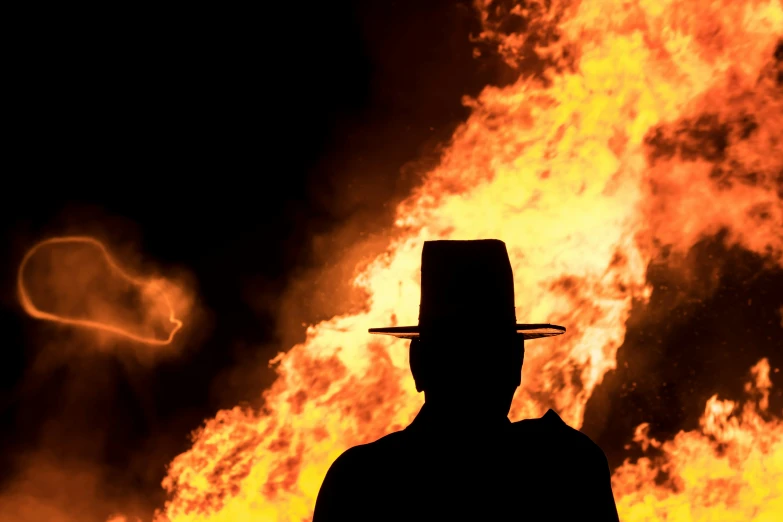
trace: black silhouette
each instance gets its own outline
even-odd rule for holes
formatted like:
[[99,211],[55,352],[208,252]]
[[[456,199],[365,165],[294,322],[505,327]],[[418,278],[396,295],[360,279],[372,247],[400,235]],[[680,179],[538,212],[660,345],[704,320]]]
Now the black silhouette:
[[610,481],[610,472],[604,452],[585,435],[567,426],[551,408],[542,418],[511,423],[507,417],[514,392],[520,384],[525,340],[560,334],[566,330],[557,325],[515,323],[513,274],[504,242],[496,240],[426,242],[423,248],[419,326],[370,329],[370,332],[411,339],[410,364],[417,390],[425,392],[425,404],[409,427],[373,442],[347,450],[332,464],[319,493],[312,522],[447,520],[564,520],[618,521]]

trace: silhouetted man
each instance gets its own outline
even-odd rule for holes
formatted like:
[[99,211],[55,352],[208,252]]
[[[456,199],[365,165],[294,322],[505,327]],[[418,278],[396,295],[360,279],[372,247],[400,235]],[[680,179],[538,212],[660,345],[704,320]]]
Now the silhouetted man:
[[541,418],[511,423],[507,417],[515,390],[520,384],[525,340],[562,334],[564,327],[544,324],[516,324],[513,275],[504,242],[496,240],[425,242],[422,257],[419,326],[370,329],[370,333],[385,334],[410,339],[410,366],[418,391],[424,391],[426,402],[411,425],[371,443],[348,449],[332,464],[318,495],[313,522],[445,520],[530,520],[563,521],[567,520],[618,521],[610,481],[610,473],[605,455],[587,436],[567,426],[552,409]]

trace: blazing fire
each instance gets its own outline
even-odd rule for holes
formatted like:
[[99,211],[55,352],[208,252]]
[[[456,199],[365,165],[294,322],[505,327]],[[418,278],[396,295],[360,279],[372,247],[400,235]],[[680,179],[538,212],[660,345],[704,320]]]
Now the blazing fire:
[[[65,236],[46,239],[33,246],[23,257],[18,270],[17,289],[20,302],[25,311],[33,317],[61,324],[94,330],[126,338],[138,343],[156,346],[170,345],[183,324],[175,315],[175,304],[182,306],[184,302],[180,291],[163,278],[144,279],[132,276],[120,267],[101,242],[94,238],[82,236]],[[172,295],[180,298],[176,303]]]
[[[650,297],[644,271],[663,246],[684,252],[701,238],[725,229],[728,240],[780,263],[783,258],[783,212],[780,173],[783,168],[783,98],[779,66],[773,60],[783,28],[783,10],[779,1],[719,2],[671,1],[587,2],[532,4],[503,11],[492,2],[483,2],[484,42],[494,42],[512,66],[534,51],[548,68],[540,78],[523,77],[507,88],[486,88],[477,99],[466,100],[473,111],[421,188],[398,208],[397,235],[387,252],[358,273],[354,282],[370,296],[364,313],[334,318],[309,328],[307,341],[274,359],[280,378],[266,393],[263,411],[223,410],[194,435],[192,449],[173,460],[163,485],[172,495],[158,517],[173,521],[308,520],[326,468],[344,449],[406,426],[421,404],[407,371],[405,343],[368,337],[367,327],[417,322],[418,278],[421,244],[428,239],[497,237],[507,241],[516,279],[519,318],[568,325],[569,335],[529,346],[521,388],[512,407],[512,418],[536,416],[552,406],[571,424],[580,427],[587,399],[614,364],[632,302]],[[764,420],[765,402],[734,415],[735,404],[713,398],[707,405],[700,432],[682,433],[667,443],[648,440],[640,427],[638,441],[662,448],[663,460],[628,463],[614,473],[620,515],[627,520],[767,520],[783,503],[783,427],[778,420]],[[529,20],[530,31],[540,31],[536,43],[499,29],[512,17]],[[769,368],[764,360],[755,367],[756,390],[769,391]],[[652,478],[666,471],[670,479],[659,486]]]
[[[368,336],[368,327],[417,322],[418,274],[422,242],[433,239],[499,237],[507,243],[515,275],[519,319],[568,325],[568,335],[528,345],[522,384],[512,407],[512,419],[538,416],[551,406],[572,426],[581,426],[588,397],[615,363],[633,301],[646,301],[653,290],[646,280],[646,267],[664,248],[684,252],[702,238],[725,230],[727,241],[783,263],[783,153],[783,55],[779,38],[783,31],[783,8],[778,0],[714,1],[585,0],[581,2],[526,3],[527,7],[500,8],[492,1],[479,2],[484,28],[480,40],[497,46],[510,65],[522,67],[534,57],[544,71],[503,88],[487,87],[477,98],[466,100],[473,113],[454,135],[439,164],[399,208],[395,236],[387,251],[358,271],[353,284],[369,296],[363,313],[335,317],[308,329],[306,341],[274,359],[278,375],[260,412],[237,408],[220,412],[193,435],[193,447],[173,460],[163,484],[171,498],[156,516],[161,521],[309,520],[321,481],[332,461],[349,446],[367,442],[407,425],[421,405],[407,367],[405,342]],[[663,456],[626,463],[614,473],[615,493],[623,520],[770,520],[783,510],[783,424],[768,408],[770,365],[763,359],[752,370],[754,378],[748,389],[755,400],[743,406],[713,397],[708,403],[698,431],[683,432],[667,443],[651,439],[642,425],[635,442],[658,449]],[[525,34],[505,32],[515,19],[526,21]]]

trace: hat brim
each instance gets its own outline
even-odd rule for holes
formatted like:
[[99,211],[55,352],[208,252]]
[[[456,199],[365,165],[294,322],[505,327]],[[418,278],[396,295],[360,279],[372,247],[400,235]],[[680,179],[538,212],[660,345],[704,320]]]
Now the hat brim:
[[[556,336],[565,333],[566,328],[562,326],[549,324],[516,324],[515,327],[517,333],[527,340]],[[403,339],[413,339],[419,337],[420,333],[420,326],[403,326],[397,327],[372,328],[367,331],[372,334],[388,335]],[[459,330],[459,325],[455,325],[455,330]]]

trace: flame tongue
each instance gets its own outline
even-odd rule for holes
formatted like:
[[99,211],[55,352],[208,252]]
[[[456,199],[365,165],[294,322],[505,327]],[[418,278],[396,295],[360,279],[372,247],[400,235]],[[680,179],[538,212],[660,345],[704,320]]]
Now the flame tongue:
[[[506,16],[534,17],[530,26],[560,34],[548,47],[536,49],[552,67],[545,72],[546,83],[526,78],[504,89],[488,87],[471,105],[473,114],[456,133],[440,164],[398,211],[398,234],[386,254],[373,261],[354,281],[370,295],[366,312],[331,319],[308,329],[308,340],[277,359],[279,379],[266,394],[264,411],[224,410],[195,434],[192,448],[172,461],[164,485],[172,496],[159,516],[172,520],[307,520],[327,467],[346,447],[371,440],[406,425],[422,403],[407,372],[406,347],[401,341],[367,336],[367,328],[383,324],[416,324],[420,254],[424,240],[500,238],[507,243],[514,270],[519,320],[567,325],[569,335],[530,344],[521,388],[512,406],[512,418],[536,416],[553,406],[570,425],[581,426],[586,400],[616,360],[632,301],[650,296],[644,271],[661,243],[685,250],[704,235],[727,229],[729,240],[780,261],[783,223],[779,188],[783,157],[773,153],[782,141],[780,85],[772,58],[777,36],[783,32],[783,11],[779,2],[642,1],[624,3],[588,1],[511,10]],[[749,463],[761,470],[764,455],[780,455],[781,426],[750,414],[729,422],[730,404],[711,400],[701,432],[683,434],[663,447],[669,469],[680,476],[679,493],[666,486],[650,486],[657,465],[648,460],[621,468],[615,478],[622,519],[713,519],[725,505],[746,506],[730,512],[748,521],[780,505],[781,491],[766,488],[764,498],[748,498],[759,484],[736,463]],[[504,35],[487,7],[483,39],[496,42],[512,64],[537,47],[520,35]],[[738,491],[733,497],[710,494],[696,471],[720,467],[730,482],[711,485]],[[738,449],[729,459],[719,456],[707,437],[718,431]],[[749,450],[764,432],[765,445]]]

